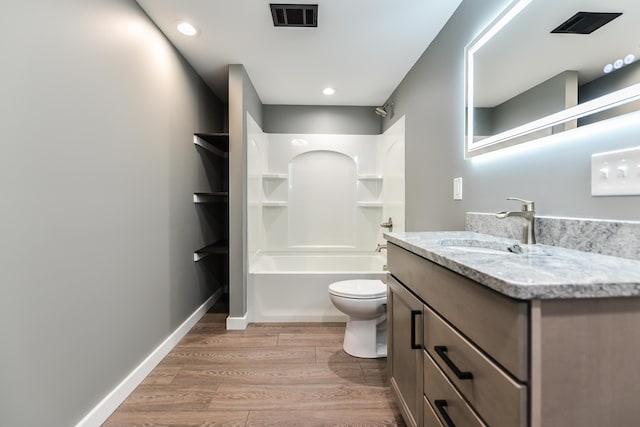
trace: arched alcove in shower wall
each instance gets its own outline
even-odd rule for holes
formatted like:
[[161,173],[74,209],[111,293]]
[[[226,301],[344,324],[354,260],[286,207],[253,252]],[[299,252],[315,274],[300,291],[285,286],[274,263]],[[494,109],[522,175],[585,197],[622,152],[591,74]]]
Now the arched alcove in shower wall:
[[357,246],[356,219],[356,183],[357,173],[355,160],[345,154],[333,151],[319,150],[303,153],[293,158],[289,164],[289,199],[288,244],[289,248],[352,249]]
[[377,157],[378,135],[270,134],[266,134],[268,140],[266,151],[266,169],[263,174],[263,206],[262,215],[264,238],[261,252],[282,251],[304,252],[313,250],[370,251],[375,250],[382,210],[381,191]]

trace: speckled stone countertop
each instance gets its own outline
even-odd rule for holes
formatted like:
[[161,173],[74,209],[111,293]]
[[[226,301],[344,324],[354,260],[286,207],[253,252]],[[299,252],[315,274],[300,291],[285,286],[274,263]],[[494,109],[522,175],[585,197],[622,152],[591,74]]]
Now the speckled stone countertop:
[[522,245],[516,240],[465,231],[448,232],[419,232],[385,233],[385,238],[392,243],[512,298],[525,300],[538,299],[625,297],[640,296],[640,261],[590,253],[546,245]]

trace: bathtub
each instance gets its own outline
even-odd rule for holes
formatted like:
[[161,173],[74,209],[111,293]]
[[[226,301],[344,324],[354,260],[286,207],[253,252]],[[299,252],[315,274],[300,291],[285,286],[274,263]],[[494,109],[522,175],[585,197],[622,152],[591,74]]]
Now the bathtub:
[[328,285],[333,282],[352,279],[379,279],[386,282],[386,272],[382,269],[386,262],[386,254],[363,252],[354,253],[263,253],[254,260],[249,273],[248,288],[248,309],[250,322],[327,322],[346,321],[347,317],[333,306],[328,296]]

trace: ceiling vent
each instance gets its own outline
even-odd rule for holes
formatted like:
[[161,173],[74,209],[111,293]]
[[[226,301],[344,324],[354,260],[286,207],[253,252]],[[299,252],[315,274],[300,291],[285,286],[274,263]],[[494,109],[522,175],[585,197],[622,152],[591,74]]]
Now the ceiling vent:
[[317,27],[317,18],[318,4],[270,4],[271,12],[273,20],[274,26],[279,27]]
[[608,13],[586,12],[578,12],[570,18],[550,32],[552,33],[571,34],[590,34],[621,15],[623,13]]

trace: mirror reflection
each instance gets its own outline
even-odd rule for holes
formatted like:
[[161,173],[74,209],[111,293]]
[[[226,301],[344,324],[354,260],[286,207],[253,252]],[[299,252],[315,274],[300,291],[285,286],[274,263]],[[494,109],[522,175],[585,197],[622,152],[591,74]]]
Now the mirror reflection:
[[[521,0],[515,2],[467,48],[467,106],[473,105],[473,110],[467,108],[467,152],[491,150],[570,129],[621,114],[640,109],[640,32],[640,0]],[[509,18],[509,14],[516,14],[493,35],[491,28],[497,23],[501,24]]]

